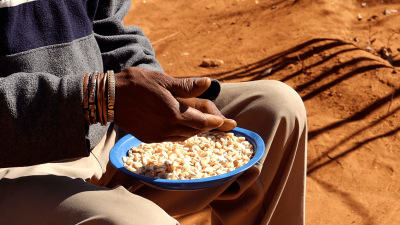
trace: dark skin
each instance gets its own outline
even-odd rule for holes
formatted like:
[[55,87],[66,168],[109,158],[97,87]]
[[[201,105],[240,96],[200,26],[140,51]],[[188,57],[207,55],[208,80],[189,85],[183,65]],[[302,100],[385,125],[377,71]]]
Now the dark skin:
[[158,72],[136,67],[130,67],[115,75],[116,97],[114,122],[120,127],[133,135],[142,141],[147,143],[169,141],[182,141],[194,135],[214,129],[225,131],[233,129],[236,125],[235,121],[224,117],[217,108],[214,103],[208,100],[195,98],[205,92],[211,84],[210,78],[192,79],[180,79],[174,78],[162,72]]

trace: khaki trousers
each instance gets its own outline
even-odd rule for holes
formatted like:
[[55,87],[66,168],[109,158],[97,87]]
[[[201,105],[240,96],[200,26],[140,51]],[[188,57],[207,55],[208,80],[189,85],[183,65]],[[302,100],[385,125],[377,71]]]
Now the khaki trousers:
[[221,186],[199,191],[167,191],[150,188],[116,171],[109,161],[109,152],[112,147],[125,133],[115,125],[111,126],[99,145],[94,149],[89,157],[76,160],[25,167],[0,169],[0,224],[58,224],[94,224],[171,225],[180,224],[174,218],[196,212],[210,206],[212,210],[212,225],[240,225],[266,224],[277,225],[299,225],[305,223],[306,156],[307,148],[307,132],[306,113],[302,100],[296,92],[285,84],[277,81],[253,81],[253,82],[222,84],[222,92],[215,102],[217,106],[226,117],[235,119],[239,126],[256,132],[265,140],[266,152],[261,161],[244,173],[233,182]]

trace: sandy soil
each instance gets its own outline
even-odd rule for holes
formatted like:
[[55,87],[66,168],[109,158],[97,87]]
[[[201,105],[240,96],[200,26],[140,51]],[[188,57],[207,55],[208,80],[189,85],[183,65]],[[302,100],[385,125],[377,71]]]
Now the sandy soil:
[[[218,79],[222,82],[239,82],[263,79],[282,80],[300,93],[308,110],[309,140],[306,215],[307,224],[368,224],[373,225],[400,224],[400,147],[399,140],[400,118],[400,0],[236,0],[213,1],[209,0],[188,1],[184,0],[135,0],[130,12],[124,21],[128,25],[139,25],[152,42],[159,60],[166,72],[175,77],[207,76]],[[183,225],[209,225],[209,209],[201,213],[180,219]],[[224,64],[218,67],[206,68],[199,66],[204,58],[224,60]],[[381,47],[390,48],[391,62],[381,57]],[[399,11],[384,15],[386,9]],[[362,8],[362,1],[367,5]],[[358,20],[359,13],[363,19]]]

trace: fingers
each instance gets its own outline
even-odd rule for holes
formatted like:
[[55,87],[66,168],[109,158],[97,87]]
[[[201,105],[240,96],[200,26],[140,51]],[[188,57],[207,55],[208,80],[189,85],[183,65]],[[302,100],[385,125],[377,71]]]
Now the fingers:
[[191,98],[177,98],[178,102],[179,102],[188,106],[196,109],[202,112],[219,116],[224,117],[215,105],[214,103],[209,100],[205,99]]
[[[172,142],[179,141],[184,141],[191,137],[209,131],[207,130],[200,130],[190,127],[182,125],[174,134],[170,134],[173,136],[170,136],[164,139],[164,141],[168,141]],[[232,130],[235,126],[236,128],[236,122],[233,120],[227,120],[227,118],[225,123],[221,126],[216,129],[222,131],[227,131]]]
[[224,131],[229,131],[235,128],[237,125],[236,121],[231,119],[226,119],[225,117],[224,122],[220,127],[216,128],[217,130]]
[[206,113],[218,116],[224,118],[224,123],[219,127],[215,129],[217,129],[221,131],[228,131],[234,129],[237,125],[236,121],[229,119],[225,118],[218,109],[213,102],[209,101],[211,100],[193,98],[187,99],[181,98],[177,98],[178,102],[179,102],[188,106],[196,109],[204,113]]
[[195,79],[185,78],[183,79],[173,78],[166,84],[164,84],[166,89],[170,91],[173,95],[178,97],[189,98],[196,97],[202,94],[210,87],[211,83],[211,79],[209,78],[203,77],[205,78]]
[[191,107],[185,107],[187,108],[185,111],[181,112],[182,119],[180,124],[200,130],[205,131],[211,130],[220,127],[224,122],[224,118],[220,116],[206,113],[204,113],[198,110]]

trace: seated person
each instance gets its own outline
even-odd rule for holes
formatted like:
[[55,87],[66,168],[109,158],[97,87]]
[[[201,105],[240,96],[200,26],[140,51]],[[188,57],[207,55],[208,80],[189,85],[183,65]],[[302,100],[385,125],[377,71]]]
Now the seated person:
[[[305,203],[307,132],[306,113],[302,100],[296,92],[284,83],[268,80],[239,83],[220,84],[208,78],[192,79],[178,79],[165,74],[157,61],[150,42],[138,27],[124,27],[122,20],[130,8],[130,0],[90,0],[86,1],[68,0],[33,0],[27,1],[5,0],[0,2],[1,21],[0,64],[0,209],[0,221],[4,224],[93,224],[175,225],[180,223],[175,218],[202,210],[209,205],[212,210],[211,224],[215,225],[256,224],[282,224],[299,225],[305,223]],[[212,129],[227,131],[237,126],[257,132],[264,139],[266,150],[262,160],[233,181],[216,187],[197,191],[169,191],[155,189],[144,185],[116,171],[109,161],[109,151],[118,140],[128,133],[145,142],[178,141]],[[94,93],[105,97],[104,104],[97,101]],[[91,79],[95,73],[99,81],[96,87]]]

